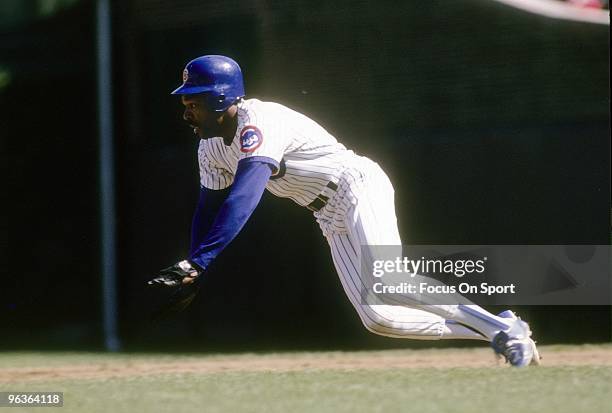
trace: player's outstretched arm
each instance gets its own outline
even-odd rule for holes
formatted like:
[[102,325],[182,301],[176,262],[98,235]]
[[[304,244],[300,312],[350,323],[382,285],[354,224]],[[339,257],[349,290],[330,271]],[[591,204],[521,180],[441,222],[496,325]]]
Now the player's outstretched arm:
[[[200,190],[197,204],[192,218],[191,235],[191,245],[190,254],[197,249],[202,242],[212,223],[219,206],[219,198],[213,190],[200,186]],[[184,260],[160,271],[156,277],[148,282],[149,285],[160,285],[168,287],[175,287],[184,286],[192,284],[195,280],[204,270],[189,260]]]
[[193,254],[202,243],[212,225],[213,222],[222,202],[227,194],[227,191],[215,190],[200,186],[198,201],[192,218],[191,232],[190,255]]
[[274,165],[264,157],[243,159],[239,163],[232,187],[228,196],[221,206],[213,223],[204,240],[190,255],[190,260],[205,269],[237,235],[244,226],[258,204],[261,198],[272,172]]
[[[239,162],[233,185],[229,194],[221,206],[211,227],[202,241],[197,247],[193,246],[189,259],[162,271],[155,279],[148,283],[173,287],[191,283],[200,276],[208,266],[231,241],[235,238],[249,218],[259,202],[271,175],[274,164],[261,157],[245,158]],[[188,269],[185,264],[189,265]]]

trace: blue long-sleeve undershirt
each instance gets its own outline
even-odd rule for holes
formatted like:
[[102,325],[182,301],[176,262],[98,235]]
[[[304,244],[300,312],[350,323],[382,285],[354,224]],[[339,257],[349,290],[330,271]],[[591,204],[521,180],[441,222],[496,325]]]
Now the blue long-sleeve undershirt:
[[201,186],[200,189],[198,202],[196,206],[192,220],[191,229],[191,240],[189,256],[191,256],[200,246],[211,226],[219,209],[222,202],[226,197],[229,190],[214,190]]
[[243,158],[239,163],[230,192],[220,208],[209,230],[206,231],[210,217],[210,209],[207,202],[208,196],[206,189],[202,189],[192,224],[192,238],[190,260],[202,268],[205,269],[237,235],[245,224],[258,204],[274,167],[277,167],[274,160],[262,157]]

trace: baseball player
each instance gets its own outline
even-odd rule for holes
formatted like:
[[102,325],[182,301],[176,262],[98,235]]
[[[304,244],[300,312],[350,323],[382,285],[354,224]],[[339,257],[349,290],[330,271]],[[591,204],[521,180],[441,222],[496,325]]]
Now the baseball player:
[[[538,364],[540,359],[528,325],[509,310],[496,316],[474,304],[435,305],[407,295],[401,305],[365,304],[360,294],[364,287],[360,271],[362,250],[369,254],[368,246],[383,245],[401,245],[394,207],[394,189],[389,179],[378,164],[349,150],[313,120],[280,104],[245,98],[241,68],[233,59],[218,55],[205,55],[190,61],[182,72],[182,85],[171,93],[179,96],[185,108],[183,117],[200,139],[198,153],[200,177],[200,194],[193,220],[191,249],[188,258],[160,272],[149,284],[176,287],[194,284],[214,259],[238,234],[258,204],[265,188],[277,197],[288,198],[312,212],[329,244],[334,264],[345,292],[364,325],[371,332],[385,336],[418,339],[472,339],[489,341],[496,354],[515,366]],[[229,187],[230,191],[218,211],[212,211],[207,202],[210,192]],[[208,224],[206,216],[214,214],[213,224]]]

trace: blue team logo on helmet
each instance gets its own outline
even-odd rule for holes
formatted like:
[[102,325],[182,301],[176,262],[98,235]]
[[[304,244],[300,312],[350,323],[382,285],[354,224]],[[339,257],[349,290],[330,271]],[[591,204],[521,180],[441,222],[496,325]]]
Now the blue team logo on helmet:
[[240,134],[240,138],[241,152],[246,153],[255,151],[263,142],[263,135],[257,127],[253,126],[245,126],[242,130]]

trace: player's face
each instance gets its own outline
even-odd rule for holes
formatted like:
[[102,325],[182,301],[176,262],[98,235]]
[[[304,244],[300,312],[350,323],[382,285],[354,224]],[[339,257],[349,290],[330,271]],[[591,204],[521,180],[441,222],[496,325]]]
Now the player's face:
[[185,108],[183,115],[183,119],[187,122],[192,129],[195,135],[202,139],[206,139],[218,136],[221,136],[222,131],[223,115],[212,112],[209,112],[206,108],[203,96],[193,95],[181,95],[181,101]]

